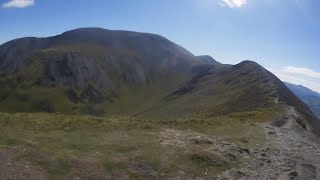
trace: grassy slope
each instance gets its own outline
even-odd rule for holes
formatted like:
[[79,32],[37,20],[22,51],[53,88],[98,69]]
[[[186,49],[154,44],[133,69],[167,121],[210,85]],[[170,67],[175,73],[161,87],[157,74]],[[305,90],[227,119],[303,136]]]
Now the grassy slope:
[[[111,179],[116,178],[149,178],[152,174],[158,178],[209,177],[213,178],[224,169],[237,166],[241,163],[241,156],[231,160],[215,149],[213,145],[192,143],[194,138],[203,137],[215,139],[222,139],[227,142],[236,144],[244,147],[253,146],[258,143],[264,143],[264,136],[258,126],[254,122],[271,115],[263,111],[261,117],[243,114],[235,114],[231,116],[226,116],[204,119],[181,118],[170,121],[154,121],[150,119],[137,119],[129,117],[122,117],[96,118],[88,116],[71,116],[56,114],[34,113],[20,113],[16,114],[0,113],[0,154],[5,150],[9,151],[13,148],[24,148],[24,153],[17,155],[11,163],[18,163],[22,161],[26,161],[44,170],[46,176],[52,179],[66,179],[90,176],[97,179],[107,176]],[[95,168],[90,172],[85,170],[91,166]],[[208,170],[210,174],[205,174]]]
[[[219,65],[200,76],[195,78],[174,93],[178,81],[187,77],[176,77],[177,73],[168,81],[161,81],[146,88],[124,85],[120,82],[116,82],[118,99],[111,103],[105,102],[98,104],[83,103],[73,103],[66,95],[67,87],[56,87],[52,88],[36,85],[39,77],[43,74],[42,58],[48,58],[68,52],[81,53],[96,60],[105,57],[106,53],[114,53],[112,49],[97,47],[90,49],[85,45],[71,46],[47,49],[31,57],[30,65],[14,77],[0,76],[0,84],[5,85],[0,90],[0,110],[10,112],[34,112],[50,110],[70,115],[35,113],[0,113],[0,158],[13,150],[15,155],[9,162],[0,162],[0,167],[8,163],[18,164],[27,162],[43,170],[47,178],[54,179],[72,179],[90,177],[94,179],[101,179],[106,177],[110,179],[125,179],[132,178],[149,179],[155,177],[164,179],[173,178],[179,179],[202,177],[213,179],[222,170],[240,165],[242,156],[236,153],[236,159],[227,154],[233,149],[225,149],[213,140],[221,139],[229,144],[241,147],[249,147],[264,143],[264,137],[258,123],[274,119],[283,109],[282,105],[276,103],[275,87],[268,72],[252,62],[245,62],[235,66]],[[87,116],[71,116],[77,114],[81,114],[85,110],[90,110],[93,114],[108,115],[102,118],[98,118]],[[126,61],[128,56],[137,56],[134,52],[126,51],[120,55],[119,61]],[[118,76],[109,77],[115,82],[122,77]],[[16,153],[15,149],[22,149],[22,153]],[[115,95],[106,93],[109,99]],[[292,105],[300,104],[293,99]],[[80,90],[75,88],[75,92],[81,94]],[[282,93],[287,93],[285,88]]]
[[[14,148],[25,149],[24,153],[16,155],[13,163],[28,162],[46,172],[45,176],[51,179],[72,179],[78,177],[84,178],[89,177],[99,179],[106,177],[110,179],[132,178],[145,179],[156,177],[164,179],[197,177],[214,178],[222,171],[240,165],[242,156],[237,153],[235,159],[227,154],[232,150],[222,148],[215,143],[207,143],[207,139],[220,139],[228,143],[247,148],[265,142],[264,135],[256,123],[271,119],[282,110],[275,107],[262,107],[258,109],[243,111],[236,111],[232,113],[211,115],[210,108],[215,106],[215,102],[225,102],[229,100],[225,98],[243,90],[227,91],[231,94],[226,94],[207,99],[213,95],[202,92],[184,98],[173,104],[178,107],[183,105],[182,110],[174,107],[178,115],[174,116],[169,111],[160,109],[159,114],[155,113],[153,117],[147,116],[143,113],[135,119],[131,116],[122,116],[125,114],[131,115],[138,114],[152,108],[162,107],[165,102],[162,98],[171,92],[173,85],[162,82],[146,89],[130,87],[123,88],[118,92],[122,95],[120,99],[112,104],[98,104],[97,108],[106,109],[109,116],[104,118],[96,118],[88,116],[74,116],[57,114],[31,113],[0,114],[0,146],[3,151],[9,151]],[[12,106],[16,106],[15,102],[21,103],[21,99],[9,99],[16,97],[22,97],[37,94],[37,98],[45,97],[59,107],[62,112],[70,112],[69,106],[78,106],[71,103],[64,96],[65,89],[61,88],[46,92],[47,89],[33,87],[25,91],[20,91],[25,95],[11,96],[7,100],[8,105],[2,108],[11,108],[10,102],[13,102]],[[180,116],[185,107],[190,108],[192,115]],[[216,93],[226,91],[222,89],[216,89],[210,93]],[[199,136],[204,143],[194,143]],[[190,103],[190,98],[195,103],[190,106],[186,102]],[[225,83],[214,79],[214,83]],[[28,102],[39,102],[31,98]],[[113,118],[112,114],[123,114]]]
[[160,105],[156,106],[148,111],[142,113],[140,117],[146,116],[152,118],[160,117],[163,119],[169,119],[173,117],[190,116],[198,118],[201,117],[214,117],[222,115],[226,115],[237,112],[241,113],[242,112],[263,111],[266,109],[272,109],[277,112],[278,106],[275,102],[276,97],[272,81],[269,78],[268,72],[254,64],[250,63],[248,64],[240,65],[243,67],[222,65],[212,69],[203,76],[196,77],[176,91],[162,100]]
[[[66,95],[67,87],[58,87],[51,88],[35,85],[43,70],[42,64],[36,59],[16,77],[1,77],[0,82],[6,86],[0,90],[1,97],[0,110],[10,112],[33,112],[51,110],[70,115],[35,113],[0,113],[0,157],[16,149],[22,149],[21,153],[14,152],[14,156],[8,163],[18,164],[27,162],[43,171],[46,178],[53,179],[67,179],[86,178],[101,179],[106,177],[110,179],[149,179],[154,177],[164,179],[181,179],[201,177],[212,179],[225,169],[240,166],[242,155],[234,152],[233,146],[246,148],[264,143],[264,135],[257,123],[274,119],[283,109],[281,103],[277,104],[274,84],[269,73],[257,64],[250,62],[245,62],[235,66],[219,65],[200,76],[196,77],[176,91],[177,81],[186,77],[177,77],[173,80],[168,81],[164,80],[147,87],[137,87],[129,85],[116,84],[122,88],[117,89],[117,98],[113,103],[105,102],[99,104],[81,103],[74,103]],[[95,48],[98,50],[85,52],[85,47],[81,46],[74,49],[62,48],[69,52],[80,49],[89,56],[100,56],[104,49]],[[80,114],[88,110],[93,114],[106,115],[102,118],[96,118],[88,116],[73,116],[69,114]],[[44,54],[61,53],[62,49],[50,49]],[[226,149],[218,144],[228,144],[232,149]],[[127,51],[126,57],[135,55]],[[81,94],[80,90],[74,89],[76,93]],[[113,81],[120,77],[112,77]]]
[[[112,48],[108,48],[96,45],[89,44],[80,44],[71,46],[60,46],[38,51],[29,56],[26,60],[28,63],[22,70],[14,74],[0,74],[0,84],[4,86],[0,90],[0,111],[5,112],[48,112],[47,107],[43,108],[43,104],[52,107],[50,111],[68,114],[91,114],[95,115],[130,114],[134,114],[149,108],[153,104],[160,101],[160,99],[175,89],[184,80],[188,78],[183,69],[181,74],[175,71],[175,75],[167,74],[170,79],[159,79],[155,82],[149,82],[148,86],[137,87],[138,85],[122,82],[122,72],[118,72],[109,62],[104,62],[103,58],[111,56],[115,56],[119,62],[119,66],[123,64],[122,70],[126,70],[125,67],[122,62],[137,58],[139,55],[135,52],[130,50],[126,50],[119,52]],[[53,59],[64,59],[65,53],[80,54],[85,57],[98,64],[107,72],[114,86],[116,94],[110,91],[106,91],[96,88],[104,95],[105,101],[101,103],[89,103],[89,97],[85,98],[81,97],[82,103],[74,103],[67,95],[67,91],[71,89],[79,95],[85,90],[74,87],[68,87],[68,85],[59,85],[54,87],[50,87],[43,85],[39,85],[39,82],[45,73],[44,63]],[[143,99],[142,103],[135,103],[139,101]],[[108,101],[110,98],[112,102]]]

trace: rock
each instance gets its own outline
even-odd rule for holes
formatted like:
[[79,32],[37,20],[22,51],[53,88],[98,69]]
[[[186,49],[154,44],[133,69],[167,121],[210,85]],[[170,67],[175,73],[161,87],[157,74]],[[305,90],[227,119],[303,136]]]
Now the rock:
[[311,149],[314,149],[315,147],[311,145],[307,146]]
[[261,166],[263,166],[265,164],[261,162],[260,165]]
[[208,144],[212,144],[212,141],[210,139],[202,137],[196,139],[194,139],[193,142],[195,144],[201,145]]
[[247,144],[249,142],[248,138],[242,138],[239,140],[243,143]]
[[315,166],[314,166],[311,164],[300,164],[298,165],[297,166],[297,171],[299,175],[299,178],[301,178],[305,180],[311,180],[316,179],[316,170]]
[[246,148],[238,148],[240,149],[240,153],[246,152],[244,153],[250,154],[250,150]]
[[264,153],[261,154],[262,157],[266,157],[267,155]]
[[294,179],[298,177],[298,173],[294,170],[292,171],[288,174],[291,179]]
[[272,131],[269,131],[268,134],[272,135],[276,135],[276,132]]
[[242,171],[238,170],[237,173],[238,174],[242,176],[243,176],[247,175]]

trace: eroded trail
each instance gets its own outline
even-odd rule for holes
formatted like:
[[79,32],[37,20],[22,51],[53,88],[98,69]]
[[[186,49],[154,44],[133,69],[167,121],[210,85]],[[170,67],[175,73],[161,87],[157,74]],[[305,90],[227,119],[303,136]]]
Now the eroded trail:
[[295,112],[293,109],[289,109],[283,116],[283,123],[269,124],[262,124],[267,139],[266,143],[261,145],[259,144],[254,148],[250,149],[250,153],[244,157],[245,161],[242,167],[238,170],[230,170],[225,172],[221,177],[221,179],[262,179],[299,180],[297,179],[309,180],[320,179],[320,145],[309,138],[307,133],[303,132],[296,122],[295,118],[297,117]]

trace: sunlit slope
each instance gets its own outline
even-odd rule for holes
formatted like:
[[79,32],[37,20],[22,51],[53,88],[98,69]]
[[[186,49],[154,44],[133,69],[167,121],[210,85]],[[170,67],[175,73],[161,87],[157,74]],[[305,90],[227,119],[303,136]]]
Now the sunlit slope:
[[207,68],[203,68],[201,72],[191,80],[169,95],[162,99],[162,103],[139,114],[136,115],[141,117],[145,116],[155,118],[160,117],[166,119],[181,117],[206,118],[218,116],[235,116],[252,119],[257,119],[267,121],[272,119],[264,117],[266,113],[271,115],[281,111],[288,106],[294,107],[301,114],[301,119],[297,119],[298,123],[304,128],[319,133],[319,122],[315,116],[304,103],[289,90],[278,78],[258,64],[251,61],[245,61],[236,65],[217,65]]

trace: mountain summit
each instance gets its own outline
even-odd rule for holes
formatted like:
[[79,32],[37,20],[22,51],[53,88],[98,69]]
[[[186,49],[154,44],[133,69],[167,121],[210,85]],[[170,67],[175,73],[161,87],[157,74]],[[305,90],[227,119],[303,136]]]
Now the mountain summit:
[[233,115],[241,113],[249,113],[289,106],[294,108],[303,118],[297,119],[298,123],[304,128],[319,134],[319,122],[306,105],[298,98],[275,76],[253,61],[245,61],[234,66],[221,64],[209,56],[196,56],[180,46],[158,35],[125,31],[114,31],[97,28],[83,28],[66,32],[57,36],[45,38],[24,38],[11,41],[0,46],[0,107],[0,111],[19,112],[37,112],[41,111],[52,112],[60,112],[68,114],[76,114],[81,113],[97,115],[103,115],[123,113],[139,116],[167,117],[198,116],[205,117],[225,115]]

